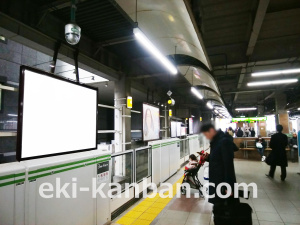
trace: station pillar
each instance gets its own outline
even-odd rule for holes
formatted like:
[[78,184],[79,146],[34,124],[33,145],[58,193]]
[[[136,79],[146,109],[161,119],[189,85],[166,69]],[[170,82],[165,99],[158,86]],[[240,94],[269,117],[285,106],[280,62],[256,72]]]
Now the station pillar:
[[282,91],[276,91],[275,94],[275,113],[276,125],[280,123],[283,127],[283,133],[289,133],[289,117],[287,112],[285,109],[287,103],[286,94]]
[[114,125],[116,133],[115,134],[115,152],[119,152],[127,150],[131,148],[131,109],[127,108],[127,97],[132,95],[131,94],[131,88],[130,79],[126,78],[126,75],[122,75],[122,77],[117,81],[115,81],[114,97],[115,115],[115,123]]

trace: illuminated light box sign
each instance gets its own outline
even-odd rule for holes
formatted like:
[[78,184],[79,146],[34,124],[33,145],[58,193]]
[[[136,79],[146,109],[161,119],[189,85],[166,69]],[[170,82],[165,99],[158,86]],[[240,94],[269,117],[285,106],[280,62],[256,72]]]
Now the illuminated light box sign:
[[177,122],[175,121],[171,121],[171,137],[176,137],[177,127]]
[[160,117],[159,108],[151,105],[149,104],[144,103],[143,106],[143,141],[146,141],[155,140],[159,139],[160,129]]
[[193,118],[189,118],[189,124],[188,122],[189,128],[189,134],[193,134]]
[[90,87],[56,76],[52,74],[25,66],[21,66],[20,75],[19,102],[18,130],[17,141],[17,158],[19,161],[24,160],[84,151],[97,149],[97,99],[98,93],[97,89]]
[[267,119],[267,117],[243,117],[239,118],[232,118],[232,122],[251,122],[262,121],[266,121]]
[[127,99],[127,108],[131,109],[133,105],[132,96],[128,96]]

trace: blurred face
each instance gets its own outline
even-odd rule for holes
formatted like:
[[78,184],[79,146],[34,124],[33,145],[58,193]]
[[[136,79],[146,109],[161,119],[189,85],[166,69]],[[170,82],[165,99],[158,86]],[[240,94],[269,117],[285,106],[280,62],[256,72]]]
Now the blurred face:
[[294,132],[293,137],[295,137],[296,139],[297,136]]
[[213,138],[216,134],[217,133],[215,129],[212,128],[206,132],[203,132],[203,134],[208,140],[212,140]]

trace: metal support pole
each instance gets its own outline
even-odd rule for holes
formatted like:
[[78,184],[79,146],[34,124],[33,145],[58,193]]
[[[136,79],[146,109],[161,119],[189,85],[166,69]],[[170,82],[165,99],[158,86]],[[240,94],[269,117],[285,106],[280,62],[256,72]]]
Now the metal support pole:
[[78,55],[79,53],[78,48],[74,53],[74,57],[75,67],[76,80],[79,84],[79,77],[78,62]]
[[52,66],[50,72],[54,74],[55,73],[55,69],[57,60],[58,53],[61,45],[61,41],[58,41],[56,44],[53,57],[52,62]]
[[[167,106],[165,106],[164,115],[165,126],[163,127],[166,129],[168,129],[167,126],[168,115],[167,114]],[[165,132],[164,134],[165,138],[166,140],[168,136],[168,132]]]

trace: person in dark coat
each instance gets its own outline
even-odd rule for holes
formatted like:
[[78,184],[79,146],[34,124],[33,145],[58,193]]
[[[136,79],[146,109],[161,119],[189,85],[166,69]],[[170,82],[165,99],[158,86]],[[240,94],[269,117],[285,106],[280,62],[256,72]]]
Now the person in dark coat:
[[252,127],[250,131],[251,137],[255,137],[256,133],[253,127]]
[[239,127],[236,134],[237,137],[243,137],[244,133],[241,129],[240,127]]
[[[207,160],[209,161],[209,182],[214,184],[216,187],[209,186],[209,195],[214,195],[215,193],[215,198],[209,198],[209,202],[213,204],[223,204],[226,200],[217,196],[216,191],[217,186],[221,183],[226,183],[230,185],[233,193],[234,193],[234,184],[236,183],[236,179],[233,159],[234,157],[234,153],[235,145],[232,140],[233,140],[232,136],[224,134],[221,130],[216,130],[212,124],[206,124],[201,127],[201,131],[206,138],[210,140],[210,154]],[[231,202],[239,200],[237,199],[233,199],[232,197],[228,200]],[[225,189],[224,192],[228,192]]]
[[268,175],[267,173],[267,177],[274,178],[274,174],[276,169],[276,165],[281,167],[281,179],[283,182],[286,178],[286,167],[288,166],[286,152],[286,147],[288,144],[288,139],[287,135],[283,134],[282,135],[283,126],[279,124],[279,125],[276,126],[277,133],[271,136],[270,144],[269,145],[272,150],[269,156],[268,155],[269,160],[268,164],[270,165],[270,170]]

